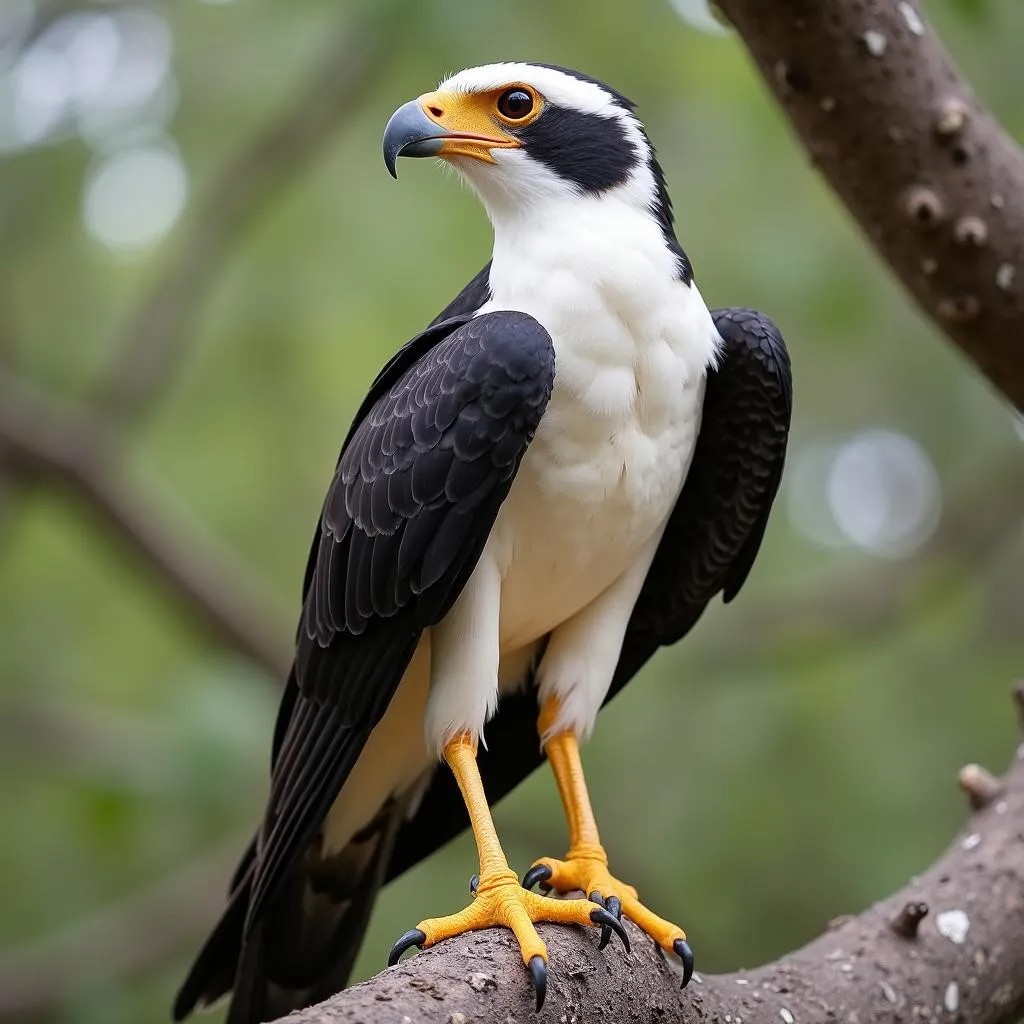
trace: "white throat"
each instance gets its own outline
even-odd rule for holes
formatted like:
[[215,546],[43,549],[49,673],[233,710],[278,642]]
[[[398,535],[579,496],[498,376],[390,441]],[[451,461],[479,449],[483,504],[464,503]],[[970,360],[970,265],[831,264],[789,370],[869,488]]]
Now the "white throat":
[[551,196],[516,208],[487,204],[495,234],[490,279],[492,298],[484,309],[517,309],[535,316],[552,335],[557,358],[616,364],[634,371],[643,354],[667,346],[676,358],[674,369],[688,381],[701,377],[714,359],[719,337],[696,285],[680,279],[677,259],[634,182],[598,195]]
[[556,356],[554,392],[527,459],[528,472],[537,474],[540,488],[551,497],[559,493],[578,507],[622,500],[627,518],[665,503],[670,508],[683,477],[700,412],[706,369],[713,363],[720,338],[696,285],[680,279],[675,258],[655,217],[612,192],[547,205],[543,216],[496,218],[490,300],[479,312],[511,308],[533,315],[551,334]]

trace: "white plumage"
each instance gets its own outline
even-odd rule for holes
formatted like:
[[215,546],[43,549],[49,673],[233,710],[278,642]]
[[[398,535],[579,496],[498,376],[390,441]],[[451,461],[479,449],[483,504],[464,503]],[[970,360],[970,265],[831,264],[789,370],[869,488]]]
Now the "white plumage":
[[[696,285],[684,281],[652,209],[656,187],[648,161],[641,159],[624,183],[601,194],[586,196],[521,150],[495,150],[493,165],[460,160],[458,170],[482,200],[494,229],[491,299],[479,312],[516,309],[533,315],[551,335],[557,359],[553,395],[469,583],[444,621],[431,630],[325,823],[325,850],[340,849],[387,797],[430,773],[445,742],[463,730],[486,742],[485,727],[502,691],[518,686],[536,656],[541,639],[551,634],[538,669],[542,696],[558,695],[562,714],[555,726],[588,736],[609,687],[626,625],[690,462],[700,422],[706,370],[715,358],[719,336]],[[640,155],[648,146],[637,120],[597,85],[537,66],[502,64],[462,72],[441,85],[448,92],[490,89],[512,80],[527,82],[556,102],[619,121]]]

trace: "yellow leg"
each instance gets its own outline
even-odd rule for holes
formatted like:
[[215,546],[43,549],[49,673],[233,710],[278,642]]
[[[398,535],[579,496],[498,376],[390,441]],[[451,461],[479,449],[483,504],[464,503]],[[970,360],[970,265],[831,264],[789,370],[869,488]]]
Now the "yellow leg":
[[538,722],[540,736],[549,736],[544,745],[559,791],[567,819],[570,845],[564,860],[541,858],[534,863],[524,880],[526,886],[542,882],[560,892],[581,891],[617,916],[623,913],[664,949],[680,956],[684,966],[684,986],[688,981],[694,965],[684,929],[656,915],[640,902],[635,888],[618,880],[609,872],[607,855],[601,843],[585,780],[576,736],[571,730],[548,735],[558,716],[559,708],[556,698],[549,698],[542,706]]
[[466,932],[497,926],[507,927],[515,934],[524,962],[530,969],[537,995],[538,1009],[543,1002],[546,983],[547,950],[533,923],[541,921],[581,925],[598,924],[615,928],[628,948],[628,940],[621,926],[608,912],[586,900],[562,900],[545,897],[522,888],[516,875],[510,870],[493,823],[476,760],[476,749],[467,734],[454,737],[444,749],[444,757],[455,777],[466,806],[478,851],[480,869],[472,903],[462,911],[446,917],[427,919],[401,937],[392,950],[388,964],[396,963],[404,951],[414,945],[424,948]]

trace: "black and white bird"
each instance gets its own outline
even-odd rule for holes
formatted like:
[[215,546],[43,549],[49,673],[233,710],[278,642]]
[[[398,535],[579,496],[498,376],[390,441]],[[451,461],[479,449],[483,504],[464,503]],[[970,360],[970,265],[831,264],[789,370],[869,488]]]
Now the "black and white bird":
[[[686,635],[713,597],[734,598],[752,568],[782,472],[791,412],[791,374],[784,342],[768,317],[748,309],[707,310],[678,241],[661,167],[631,103],[610,87],[579,73],[543,64],[503,63],[464,70],[395,112],[384,134],[385,163],[393,174],[398,156],[435,156],[451,164],[479,197],[495,231],[492,259],[430,325],[395,354],[373,382],[346,437],[311,546],[295,657],[273,739],[271,783],[265,818],[233,878],[228,906],[179,993],[173,1012],[178,1020],[233,990],[230,1024],[255,1024],[320,1000],[345,986],[379,887],[471,825],[480,861],[469,906],[453,916],[422,921],[397,942],[391,957],[465,931],[499,925],[513,930],[541,1005],[549,968],[535,921],[594,923],[626,940],[623,914],[683,963],[684,985],[694,966],[684,930],[651,912],[608,866],[585,785],[577,744],[591,733],[599,710],[659,648]],[[563,859],[538,859],[521,885],[502,852],[487,803],[501,798],[548,757],[568,817],[569,849]],[[531,891],[536,882],[591,899],[556,899]]]

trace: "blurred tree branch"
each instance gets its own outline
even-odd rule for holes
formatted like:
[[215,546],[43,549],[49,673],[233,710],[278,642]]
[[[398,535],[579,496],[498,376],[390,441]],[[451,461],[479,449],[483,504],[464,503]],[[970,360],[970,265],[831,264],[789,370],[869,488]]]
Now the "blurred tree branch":
[[394,2],[360,5],[360,14],[353,14],[348,4],[335,38],[326,45],[322,61],[277,116],[217,173],[205,194],[196,202],[166,256],[164,270],[129,321],[117,346],[118,354],[97,391],[96,401],[114,420],[136,416],[149,407],[176,372],[203,301],[219,280],[219,272],[243,232],[266,208],[276,192],[299,175],[336,136],[337,125],[348,115],[384,64],[382,55],[386,42],[393,37],[402,5]]
[[[224,166],[184,226],[160,276],[126,328],[115,357],[89,408],[76,408],[39,393],[12,368],[13,338],[5,331],[0,338],[0,480],[5,489],[37,479],[66,491],[142,563],[214,637],[282,679],[291,658],[284,616],[256,596],[262,588],[222,550],[169,516],[157,497],[130,480],[122,460],[124,423],[150,409],[181,359],[200,308],[242,232],[272,199],[274,192],[298,175],[334,137],[333,131],[381,66],[384,40],[394,35],[402,5],[388,2],[348,7],[319,65],[276,119]],[[241,843],[232,841],[141,893],[92,917],[49,942],[0,956],[0,1018],[48,1015],[81,988],[155,967],[207,921],[209,909],[221,896]],[[36,31],[76,8],[64,3],[47,6],[37,21]]]
[[814,585],[797,588],[791,593],[774,592],[737,603],[722,634],[711,631],[695,645],[700,661],[699,678],[722,678],[736,673],[754,657],[762,657],[769,652],[812,648],[820,640],[823,654],[832,657],[870,635],[902,620],[906,607],[944,577],[951,563],[976,568],[991,560],[1021,528],[1021,496],[1024,492],[1024,462],[1016,455],[981,468],[953,489],[935,533],[912,556],[898,561],[869,563],[858,572],[842,570]]
[[960,1020],[973,1024],[1010,1024],[1024,1011],[1024,744],[1000,784],[964,785],[981,773],[975,766],[959,780],[978,809],[943,856],[905,889],[854,917],[837,918],[823,936],[772,964],[731,975],[697,976],[681,996],[678,974],[631,923],[632,955],[613,945],[599,952],[595,933],[545,924],[540,928],[552,958],[544,1013],[534,1019],[533,994],[514,943],[502,929],[472,933],[450,940],[316,1006],[287,1017],[288,1024],[399,1024],[403,1021],[432,1022],[522,1020],[593,1022],[671,1020],[688,1023],[736,1020],[749,1024],[770,1024],[818,1021]]
[[222,899],[237,856],[247,839],[235,837],[139,893],[111,906],[39,944],[0,955],[0,1021],[51,1017],[87,987],[94,987],[157,967],[189,940],[208,921],[210,908]]
[[[260,591],[248,574],[213,543],[188,532],[118,466],[122,444],[116,425],[141,414],[155,403],[182,356],[201,304],[245,227],[264,209],[276,190],[300,173],[333,137],[333,130],[380,67],[384,40],[395,30],[402,4],[379,3],[346,10],[321,62],[295,96],[257,137],[224,165],[180,232],[160,276],[127,327],[115,357],[88,410],[71,408],[36,392],[9,369],[0,380],[0,472],[8,504],[16,469],[20,484],[30,477],[59,485],[78,497],[115,538],[119,538],[212,634],[280,678],[287,672],[289,657],[282,617],[252,595]],[[45,12],[51,22],[71,6],[54,5]],[[6,354],[11,339],[0,338]]]
[[721,10],[737,30],[808,153],[886,261],[923,309],[1017,407],[1024,407],[1024,160],[1024,153],[982,105],[920,13],[920,2],[850,2],[846,0],[718,0]]
[[121,450],[115,433],[101,420],[36,393],[28,385],[0,373],[0,452],[7,467],[28,478],[40,479],[65,489],[150,570],[150,574],[178,598],[183,608],[227,646],[247,656],[273,674],[283,679],[291,660],[282,615],[257,598],[261,588],[247,571],[224,551],[193,531],[184,532],[177,516],[170,517],[158,499],[130,483],[127,474],[119,467]]

